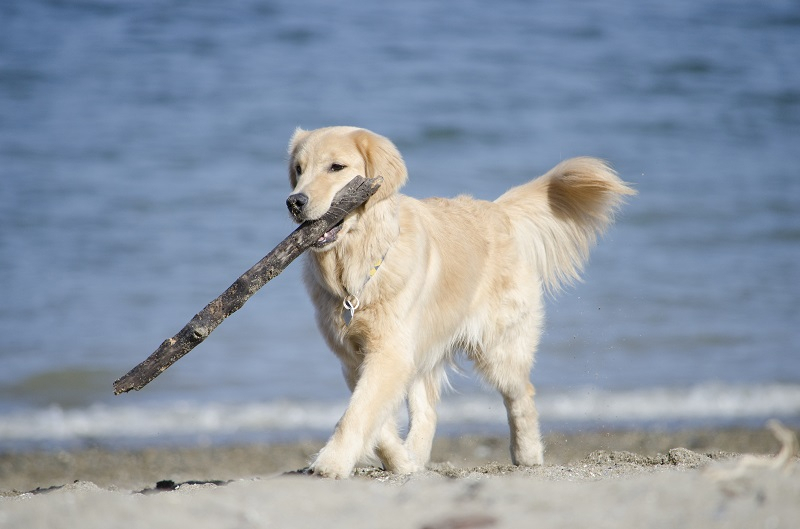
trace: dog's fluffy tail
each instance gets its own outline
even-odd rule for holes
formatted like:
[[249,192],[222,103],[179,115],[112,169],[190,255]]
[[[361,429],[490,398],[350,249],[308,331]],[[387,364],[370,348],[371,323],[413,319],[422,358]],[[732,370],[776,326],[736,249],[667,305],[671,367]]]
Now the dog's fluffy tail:
[[556,293],[564,286],[578,280],[591,248],[597,239],[613,221],[614,213],[624,201],[625,196],[637,193],[625,184],[606,163],[599,159],[588,157],[579,157],[563,161],[544,175],[528,183],[511,189],[495,201],[509,214],[520,246],[526,250],[529,261],[534,265],[541,276],[544,288],[551,293]]

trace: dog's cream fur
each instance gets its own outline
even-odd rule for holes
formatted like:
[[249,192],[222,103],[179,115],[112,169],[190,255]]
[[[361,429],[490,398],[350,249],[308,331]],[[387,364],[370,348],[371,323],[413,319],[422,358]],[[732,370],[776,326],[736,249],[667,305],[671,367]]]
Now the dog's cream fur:
[[[502,393],[510,427],[512,461],[519,465],[540,465],[544,457],[530,374],[543,322],[543,294],[577,279],[595,239],[610,224],[623,196],[634,193],[601,160],[585,157],[565,160],[543,176],[511,189],[492,203],[467,197],[419,200],[397,193],[408,177],[401,155],[389,140],[367,130],[349,127],[332,127],[311,131],[297,130],[290,142],[290,181],[295,190],[287,203],[302,194],[304,203],[289,205],[297,221],[319,218],[328,210],[335,194],[356,175],[385,180],[375,196],[346,217],[334,241],[308,253],[305,277],[323,336],[343,365],[344,376],[353,396],[332,437],[310,466],[314,473],[335,478],[348,477],[359,460],[375,451],[387,469],[403,474],[423,469],[428,461],[437,418],[435,409],[445,377],[445,368],[457,351],[464,351],[487,382]],[[405,399],[411,421],[405,441],[398,434],[394,415]],[[347,325],[342,300],[355,294],[361,303]],[[371,279],[373,264],[385,255],[385,260]]]

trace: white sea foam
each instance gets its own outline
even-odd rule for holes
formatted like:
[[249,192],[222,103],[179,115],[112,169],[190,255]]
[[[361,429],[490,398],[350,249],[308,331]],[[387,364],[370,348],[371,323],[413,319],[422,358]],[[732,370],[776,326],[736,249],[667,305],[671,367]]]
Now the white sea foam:
[[[543,421],[583,422],[590,421],[614,422],[720,420],[752,419],[775,416],[789,417],[800,416],[800,385],[790,384],[770,384],[747,386],[736,386],[709,383],[686,388],[682,387],[641,389],[622,391],[610,391],[591,387],[567,392],[541,393],[537,396],[537,406]],[[439,415],[443,421],[502,422],[506,419],[499,400],[493,405],[487,405],[487,396],[464,396],[442,404]]]
[[[258,403],[218,404],[181,403],[155,408],[124,406],[95,406],[79,409],[46,408],[0,416],[0,444],[17,444],[47,442],[72,442],[90,439],[99,440],[162,438],[173,436],[234,436],[260,432],[288,434],[294,432],[331,430],[345,408],[345,402],[311,403],[292,401],[275,401]],[[576,423],[601,422],[605,424],[647,422],[702,422],[707,421],[737,423],[772,417],[800,419],[800,385],[788,384],[740,385],[707,384],[686,388],[660,388],[613,391],[591,388],[548,394],[545,390],[536,398],[543,422]],[[497,394],[448,395],[438,408],[441,426],[465,429],[471,424],[502,425],[505,421],[505,412]]]

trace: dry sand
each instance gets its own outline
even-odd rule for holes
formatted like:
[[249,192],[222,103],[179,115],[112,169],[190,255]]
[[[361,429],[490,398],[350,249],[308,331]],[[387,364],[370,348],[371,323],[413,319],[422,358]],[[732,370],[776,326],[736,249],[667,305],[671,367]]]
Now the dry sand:
[[796,457],[766,457],[778,453],[782,445],[770,431],[737,429],[672,432],[614,432],[547,435],[546,466],[527,470],[510,465],[505,439],[478,437],[436,440],[431,470],[412,476],[399,476],[373,469],[361,469],[352,480],[336,481],[283,473],[301,468],[321,445],[319,441],[263,446],[169,448],[128,451],[93,449],[69,452],[0,454],[0,528],[110,527],[147,528],[159,526],[204,528],[309,527],[345,527],[465,529],[487,527],[783,527],[800,528],[800,464]]

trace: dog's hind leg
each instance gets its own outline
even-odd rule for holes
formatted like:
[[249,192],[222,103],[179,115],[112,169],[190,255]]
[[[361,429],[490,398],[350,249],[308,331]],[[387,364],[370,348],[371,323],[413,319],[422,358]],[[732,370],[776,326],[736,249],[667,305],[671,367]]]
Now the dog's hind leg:
[[515,329],[506,333],[499,344],[484,350],[482,354],[473,355],[477,369],[481,372],[488,382],[498,389],[502,396],[507,413],[510,430],[512,462],[517,465],[530,466],[541,465],[543,461],[543,447],[541,439],[538,414],[534,401],[535,390],[529,379],[533,361],[533,354],[538,341],[538,332],[536,336]]
[[428,463],[437,422],[437,415],[435,407],[439,400],[441,380],[443,376],[442,368],[439,368],[426,377],[419,378],[410,386],[408,394],[408,406],[410,426],[405,445],[414,461],[422,468]]
[[540,432],[538,414],[534,402],[535,391],[533,386],[529,381],[511,388],[507,388],[502,394],[508,417],[511,439],[511,450],[512,462],[517,465],[530,466],[541,465],[543,461],[543,447]]

